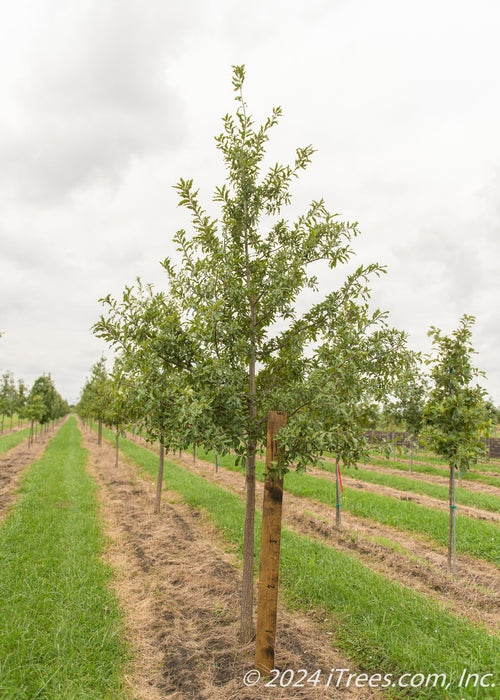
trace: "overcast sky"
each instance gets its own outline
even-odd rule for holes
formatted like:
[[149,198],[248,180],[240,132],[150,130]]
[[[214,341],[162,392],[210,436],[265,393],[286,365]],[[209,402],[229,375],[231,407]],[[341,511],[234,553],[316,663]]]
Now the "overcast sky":
[[110,292],[117,295],[138,276],[162,288],[166,278],[158,261],[173,253],[172,235],[189,222],[172,187],[181,177],[194,178],[208,207],[224,173],[213,137],[221,132],[221,117],[234,108],[230,66],[246,64],[246,98],[251,113],[260,121],[278,104],[285,113],[269,144],[271,160],[291,162],[297,146],[311,144],[318,150],[309,169],[293,189],[294,211],[302,212],[312,199],[324,198],[329,210],[358,223],[362,234],[355,242],[357,261],[385,263],[389,273],[373,283],[373,303],[389,311],[392,324],[406,331],[413,348],[429,352],[428,328],[433,325],[452,332],[465,312],[476,316],[473,343],[478,351],[475,362],[487,375],[486,389],[500,405],[500,271],[500,88],[500,3],[496,0],[252,0],[18,0],[0,2],[0,332],[0,367],[31,384],[39,374],[50,372],[62,396],[75,402],[90,368],[107,347],[89,332],[101,311],[98,299]]

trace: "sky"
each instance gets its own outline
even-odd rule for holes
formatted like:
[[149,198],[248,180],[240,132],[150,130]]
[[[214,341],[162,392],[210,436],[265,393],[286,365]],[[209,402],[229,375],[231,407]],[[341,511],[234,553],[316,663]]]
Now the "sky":
[[[222,117],[235,108],[231,65],[246,65],[245,96],[249,111],[259,123],[279,104],[284,113],[269,142],[269,162],[293,162],[296,147],[312,144],[316,150],[310,166],[294,187],[290,219],[306,210],[310,202],[323,197],[329,210],[344,220],[359,222],[360,235],[354,242],[357,264],[375,262],[387,266],[387,274],[373,281],[373,304],[389,312],[390,324],[407,332],[410,347],[426,353],[432,349],[427,333],[431,325],[452,333],[464,313],[476,316],[472,341],[477,353],[473,361],[487,376],[482,385],[500,406],[500,274],[500,91],[498,87],[500,6],[497,0],[306,0],[185,0],[181,3],[158,0],[4,0],[0,6],[0,368],[31,384],[41,373],[50,373],[62,397],[76,402],[92,365],[109,349],[90,332],[102,309],[99,299],[110,293],[116,296],[138,277],[164,290],[167,279],[159,261],[176,254],[172,239],[177,229],[190,227],[173,187],[181,177],[195,179],[203,203],[211,213],[213,190],[224,181],[224,168],[213,138],[222,131]],[[321,291],[329,291],[334,280],[320,272]]]

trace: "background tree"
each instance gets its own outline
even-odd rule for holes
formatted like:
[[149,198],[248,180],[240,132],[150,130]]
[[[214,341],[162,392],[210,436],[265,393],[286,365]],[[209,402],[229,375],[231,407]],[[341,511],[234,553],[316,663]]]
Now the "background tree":
[[7,371],[3,373],[0,386],[0,406],[1,424],[0,433],[2,433],[4,428],[4,421],[5,417],[10,417],[10,426],[12,430],[12,421],[16,408],[16,402],[17,394],[14,379],[12,372]]
[[[335,455],[337,498],[336,519],[337,525],[341,526],[340,501],[340,463],[345,467],[356,467],[358,462],[368,460],[370,444],[365,434],[369,421],[374,419],[374,407],[378,401],[383,401],[399,382],[402,375],[414,361],[414,354],[408,351],[404,334],[384,326],[380,312],[373,318],[368,314],[366,307],[361,307],[352,301],[344,308],[339,308],[330,330],[330,337],[318,349],[313,369],[308,379],[310,385],[308,390],[315,397],[304,410],[301,417],[305,422],[305,429],[302,434],[305,441],[318,440],[316,452],[327,451]],[[286,439],[287,431],[286,427],[281,433],[281,439]],[[299,453],[303,452],[305,447],[299,444]]]
[[20,424],[25,417],[26,417],[24,411],[28,397],[28,388],[22,379],[18,379],[18,383],[16,401],[16,411],[20,419]]
[[87,419],[92,418],[98,422],[98,444],[102,445],[102,425],[105,420],[110,402],[110,385],[105,363],[105,358],[103,357],[93,365],[91,369],[90,376],[86,379],[78,407],[78,411],[80,416]]
[[431,369],[432,386],[424,413],[425,425],[425,436],[433,450],[447,460],[450,466],[449,492],[450,520],[448,554],[448,566],[455,574],[455,471],[464,472],[486,454],[484,438],[488,437],[492,424],[485,400],[486,392],[479,384],[473,384],[475,378],[485,375],[472,365],[472,356],[475,352],[471,343],[472,329],[475,318],[465,314],[460,321],[459,327],[449,335],[444,335],[439,329],[432,327],[429,332],[435,349],[435,356],[428,359]]
[[30,431],[28,445],[32,444],[34,440],[34,433],[35,425],[37,422],[41,424],[41,422],[45,414],[46,408],[44,401],[41,395],[36,393],[30,392],[25,407],[25,415],[30,424]]
[[418,366],[414,363],[410,370],[410,373],[406,374],[398,384],[396,391],[397,399],[393,408],[393,415],[397,423],[402,424],[409,433],[410,453],[409,472],[413,472],[413,456],[415,443],[418,447],[418,439],[422,431],[424,424],[424,411],[426,403],[427,389],[427,383],[424,377],[419,370]]
[[45,426],[59,414],[62,406],[61,402],[62,400],[55,388],[53,381],[50,376],[44,374],[37,378],[33,384],[30,392],[30,396],[40,396],[43,403],[43,410],[40,417],[37,419],[41,426]]
[[116,358],[114,363],[113,370],[107,378],[106,385],[106,393],[108,400],[103,421],[105,425],[114,430],[115,434],[115,466],[118,467],[119,453],[119,436],[125,434],[125,430],[133,421],[132,403],[133,402],[131,389],[126,383],[123,371],[123,363],[120,358]]
[[201,364],[200,350],[183,331],[179,313],[172,301],[163,292],[154,292],[151,286],[145,286],[138,280],[137,289],[126,288],[120,303],[109,296],[101,300],[108,308],[108,318],[102,317],[94,328],[96,334],[107,339],[111,346],[120,353],[122,381],[129,391],[131,419],[150,442],[157,442],[160,446],[160,462],[155,503],[155,512],[159,513],[160,506],[164,450],[183,450],[203,436],[203,443],[208,450],[220,444],[220,440],[213,440],[214,427],[204,393],[198,395],[193,389],[193,373]]

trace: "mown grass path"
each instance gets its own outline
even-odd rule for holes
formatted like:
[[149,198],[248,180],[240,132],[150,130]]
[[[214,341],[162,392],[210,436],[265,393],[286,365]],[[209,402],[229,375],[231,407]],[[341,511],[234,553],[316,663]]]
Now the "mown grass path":
[[[373,572],[354,558],[284,528],[281,562],[282,592],[288,603],[304,609],[321,609],[330,622],[336,643],[372,673],[392,673],[395,677],[405,673],[448,673],[449,687],[420,688],[408,697],[429,698],[495,698],[494,692],[471,695],[456,687],[463,668],[487,669],[484,673],[495,672],[500,655],[499,638],[446,612],[436,603]],[[168,488],[179,492],[187,503],[197,508],[204,508],[227,538],[242,548],[244,505],[240,498],[171,462],[167,462],[165,480]],[[157,472],[157,458],[150,450],[122,440],[120,449],[151,475]],[[261,519],[257,511],[256,524],[257,557]]]
[[112,572],[101,560],[103,541],[96,510],[95,485],[85,470],[87,452],[81,446],[81,438],[75,418],[71,416],[51,441],[41,459],[32,465],[23,480],[20,500],[0,529],[0,698],[20,700],[34,700],[38,698],[117,700],[126,697],[122,677],[126,649],[121,637],[122,623],[115,597],[106,586]]

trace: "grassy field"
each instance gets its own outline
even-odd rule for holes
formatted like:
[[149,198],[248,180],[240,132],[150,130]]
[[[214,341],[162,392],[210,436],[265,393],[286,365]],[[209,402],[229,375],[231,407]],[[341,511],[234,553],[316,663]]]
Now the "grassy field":
[[103,541],[96,509],[95,486],[85,470],[87,453],[81,446],[81,437],[74,418],[70,418],[51,441],[41,459],[30,467],[22,483],[20,500],[0,529],[0,697],[18,700],[86,698],[100,700],[118,700],[125,697],[122,675],[127,653],[120,614],[115,598],[107,587],[111,572],[102,562]]
[[[19,418],[17,414],[13,414],[12,418],[12,420],[10,416],[3,416],[3,429],[4,431],[9,430],[18,426],[19,424]],[[0,428],[2,424],[2,416],[0,416]]]
[[[369,462],[369,464],[383,468],[408,472],[408,463],[403,461],[395,460],[389,460],[371,456]],[[425,463],[414,463],[413,468],[413,472],[424,474],[435,475],[446,478],[449,470],[445,465],[435,466]],[[477,471],[469,471],[462,475],[463,481],[475,481],[499,487],[499,478],[495,476],[489,476]]]
[[19,444],[28,437],[30,431],[29,427],[6,435],[0,436],[0,455],[6,452],[14,447]]
[[[354,516],[368,518],[403,531],[418,533],[443,546],[448,546],[448,513],[380,494],[365,492],[345,487],[342,499],[342,508]],[[482,558],[500,565],[500,528],[496,524],[473,519],[457,513],[457,551]],[[285,490],[299,497],[310,498],[334,507],[336,499],[335,483],[331,480],[313,476],[306,473],[298,474],[292,471],[286,475],[284,486]],[[234,464],[234,456],[219,457],[219,464],[228,469],[243,472],[243,468]],[[264,481],[264,464],[258,460],[256,465],[257,479]],[[198,449],[198,457],[215,463],[215,456]]]
[[[343,469],[343,475],[360,480],[364,482],[388,486],[402,491],[425,495],[448,502],[449,491],[448,486],[443,486],[418,480],[413,480],[408,476],[401,476],[389,474],[358,468]],[[493,495],[470,491],[456,486],[456,500],[458,504],[470,506],[494,512],[500,512],[500,497]],[[331,462],[322,462],[321,468],[335,474],[335,465]]]
[[[412,696],[421,698],[493,698],[494,694],[471,695],[455,687],[464,668],[498,669],[500,654],[499,638],[448,613],[433,601],[373,572],[353,557],[294,533],[284,528],[281,565],[282,592],[288,604],[304,610],[323,610],[325,624],[333,634],[333,641],[368,671],[391,673],[396,677],[404,673],[447,673],[450,684],[449,688],[420,688]],[[225,537],[235,544],[241,554],[244,510],[241,498],[167,460],[165,472],[166,486],[182,495],[183,499],[193,507],[206,510]],[[149,475],[156,476],[158,459],[154,453],[129,441],[121,440],[121,450]],[[259,512],[256,521],[257,562],[261,523]],[[387,694],[401,697],[401,693],[390,689]],[[113,435],[107,430],[104,435],[112,441]]]

